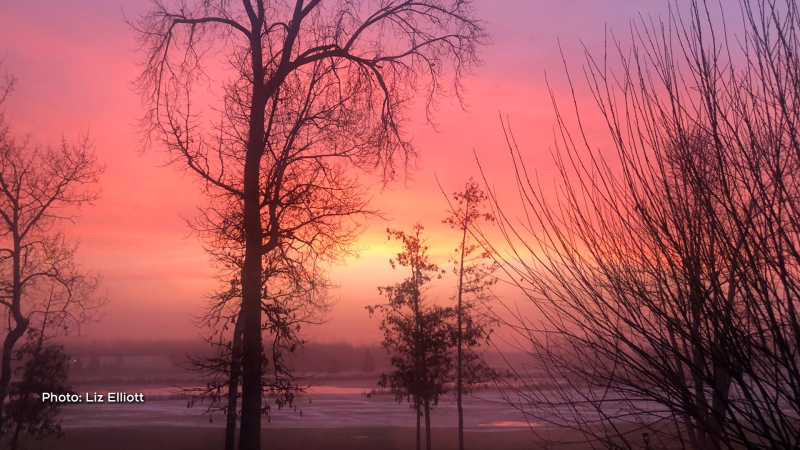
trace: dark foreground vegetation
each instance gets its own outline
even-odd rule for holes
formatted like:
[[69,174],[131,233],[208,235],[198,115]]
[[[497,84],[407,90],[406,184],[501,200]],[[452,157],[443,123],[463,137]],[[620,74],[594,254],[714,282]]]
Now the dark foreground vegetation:
[[[584,78],[595,105],[553,98],[558,124],[554,154],[559,170],[557,192],[549,197],[509,134],[509,146],[526,215],[520,220],[502,198],[494,197],[505,239],[495,245],[513,249],[500,258],[509,277],[535,308],[535,313],[520,314],[512,309],[505,328],[516,331],[530,362],[516,370],[521,376],[532,370],[545,375],[556,389],[543,389],[536,380],[507,386],[508,400],[535,420],[565,423],[606,447],[640,448],[639,436],[621,431],[620,424],[636,424],[657,449],[676,441],[686,449],[791,449],[800,444],[800,161],[800,10],[795,1],[692,2],[661,21],[643,19],[632,26],[629,45],[610,34],[606,54],[586,54]],[[583,118],[587,108],[600,113],[611,144],[598,150]]]

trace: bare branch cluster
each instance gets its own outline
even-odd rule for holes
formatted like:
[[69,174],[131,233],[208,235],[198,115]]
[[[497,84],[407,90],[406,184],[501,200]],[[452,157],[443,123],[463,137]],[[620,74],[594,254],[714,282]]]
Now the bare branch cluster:
[[[103,299],[93,296],[99,281],[98,276],[84,271],[75,259],[76,246],[67,239],[63,225],[73,221],[82,207],[98,199],[99,191],[95,186],[104,170],[98,162],[89,139],[85,137],[76,145],[68,144],[65,139],[56,147],[43,148],[29,145],[27,137],[20,142],[12,136],[10,128],[0,112],[0,307],[7,332],[3,343],[0,376],[0,406],[5,399],[11,375],[11,362],[14,346],[33,323],[42,334],[80,330],[81,325],[93,319]],[[14,79],[7,77],[5,85],[0,88],[0,103],[13,88]]]
[[692,2],[689,17],[674,13],[663,25],[644,21],[631,32],[634,43],[630,53],[614,40],[622,71],[613,71],[608,60],[597,61],[587,53],[586,78],[614,141],[611,156],[594,149],[578,115],[579,130],[570,126],[553,98],[559,123],[556,156],[561,182],[555,199],[549,199],[528,171],[511,136],[508,140],[526,213],[519,221],[502,209],[495,210],[511,252],[504,255],[506,272],[536,308],[533,316],[509,307],[509,324],[532,357],[517,369],[518,383],[507,382],[508,400],[533,419],[578,428],[596,445],[627,448],[643,446],[640,434],[656,445],[695,449],[722,448],[793,448],[799,443],[800,329],[800,230],[798,224],[800,151],[797,125],[800,118],[799,38],[800,12],[794,2],[742,2],[743,34],[737,41],[719,29],[705,1]]
[[[151,12],[131,22],[144,56],[136,83],[147,109],[142,121],[146,145],[154,139],[166,149],[171,164],[196,176],[210,202],[203,208],[198,230],[211,234],[210,250],[229,269],[239,267],[242,290],[241,313],[244,320],[242,340],[242,450],[260,447],[261,309],[265,260],[274,251],[299,261],[309,259],[334,260],[348,252],[361,227],[353,219],[376,214],[367,208],[364,189],[352,172],[353,167],[375,173],[386,183],[414,164],[415,150],[403,133],[408,108],[416,95],[423,94],[429,120],[442,94],[463,100],[463,77],[479,62],[477,49],[488,41],[481,22],[476,20],[469,0],[361,1],[338,0],[252,1],[209,0],[166,2],[155,0]],[[222,98],[205,108],[198,90],[207,85],[217,89]],[[218,119],[202,117],[210,111],[219,115]]]

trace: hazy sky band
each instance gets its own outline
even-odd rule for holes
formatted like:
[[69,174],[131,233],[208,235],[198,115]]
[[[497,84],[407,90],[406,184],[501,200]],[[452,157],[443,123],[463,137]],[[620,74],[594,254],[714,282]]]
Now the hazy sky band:
[[[135,123],[142,113],[140,102],[130,83],[137,73],[132,30],[123,22],[123,14],[135,15],[148,9],[147,1],[55,1],[31,2],[13,0],[0,3],[0,55],[5,55],[4,69],[19,78],[18,88],[8,104],[8,115],[17,136],[32,132],[32,142],[45,145],[89,133],[107,170],[102,182],[103,197],[96,205],[86,209],[72,232],[81,242],[79,257],[86,267],[101,270],[104,290],[112,301],[90,335],[95,338],[193,338],[198,334],[190,316],[199,314],[214,284],[212,270],[195,236],[190,236],[183,217],[192,217],[201,198],[190,178],[164,166],[164,156],[156,150],[141,154]],[[448,194],[461,188],[469,177],[478,175],[473,149],[498,189],[503,189],[509,162],[498,114],[509,117],[518,142],[543,179],[553,179],[550,152],[553,140],[554,115],[545,80],[545,73],[560,75],[550,79],[557,94],[568,95],[559,44],[579,83],[582,79],[583,46],[601,52],[606,28],[629,35],[629,21],[642,14],[663,15],[668,7],[666,1],[569,1],[477,0],[478,17],[488,21],[494,44],[483,52],[484,65],[467,81],[469,112],[445,103],[437,115],[438,133],[423,125],[423,118],[415,115],[409,131],[422,157],[419,170],[411,174],[411,180],[373,191],[375,203],[392,221],[373,221],[360,242],[361,258],[333,271],[334,281],[342,287],[332,293],[339,299],[327,324],[307,330],[310,336],[323,340],[373,341],[379,337],[377,324],[368,320],[364,305],[376,302],[377,286],[394,283],[406,275],[392,271],[387,260],[399,250],[395,243],[386,244],[385,228],[409,229],[417,220],[424,224],[434,252],[444,265],[449,252],[457,245],[457,237],[441,223],[447,206],[433,176],[438,177]],[[442,281],[439,298],[447,299],[450,280]]]

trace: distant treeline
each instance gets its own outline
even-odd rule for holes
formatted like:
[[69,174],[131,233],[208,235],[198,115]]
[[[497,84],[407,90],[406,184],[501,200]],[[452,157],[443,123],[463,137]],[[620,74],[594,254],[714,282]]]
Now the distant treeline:
[[[102,341],[81,339],[65,342],[65,352],[74,359],[82,361],[81,368],[87,368],[92,358],[100,361],[102,366],[126,366],[129,371],[133,365],[127,361],[148,361],[154,357],[162,357],[174,362],[178,369],[191,356],[209,354],[214,350],[207,343],[197,340],[110,340]],[[329,343],[314,342],[306,345],[290,362],[297,371],[309,373],[331,373],[352,372],[379,373],[390,369],[390,357],[381,346],[373,344]],[[490,366],[500,366],[504,362],[494,353],[487,353],[486,358]],[[118,364],[124,360],[127,364]]]
[[[76,340],[65,343],[66,353],[75,359],[88,360],[95,358],[104,362],[118,358],[143,357],[166,357],[180,364],[186,361],[188,357],[209,354],[215,350],[205,342],[196,340],[122,340],[108,341]],[[370,373],[387,369],[390,365],[390,358],[379,345],[356,345],[348,343],[311,343],[292,358],[291,363],[297,370],[304,372],[325,372],[332,373],[360,371]]]
[[83,339],[64,342],[66,353],[74,357],[89,357],[93,356],[102,357],[133,356],[163,356],[182,355],[208,352],[209,346],[202,341],[194,340],[106,340],[100,341]]

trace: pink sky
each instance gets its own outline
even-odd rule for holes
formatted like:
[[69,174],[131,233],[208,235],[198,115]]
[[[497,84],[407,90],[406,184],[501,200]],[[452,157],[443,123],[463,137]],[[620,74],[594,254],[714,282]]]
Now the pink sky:
[[[213,274],[196,238],[189,231],[182,217],[191,217],[200,199],[191,179],[164,165],[165,157],[155,149],[143,154],[138,151],[135,121],[142,113],[139,99],[129,84],[136,74],[133,32],[123,21],[122,11],[131,16],[146,10],[149,4],[142,0],[50,0],[42,1],[6,0],[0,3],[0,58],[5,55],[4,69],[19,79],[17,89],[6,107],[16,136],[31,133],[33,143],[57,143],[62,135],[72,141],[88,131],[107,170],[102,180],[103,199],[86,209],[70,233],[81,241],[79,256],[86,268],[99,271],[103,277],[102,289],[110,298],[103,320],[92,327],[90,338],[190,338],[198,332],[190,316],[202,313],[204,294],[214,287]],[[437,118],[441,130],[437,134],[415,118],[411,129],[414,142],[421,153],[420,170],[412,174],[413,182],[393,184],[388,191],[374,190],[374,202],[392,221],[372,221],[360,242],[361,257],[333,270],[333,279],[342,286],[332,294],[339,299],[326,324],[308,330],[308,335],[318,340],[378,341],[377,321],[368,319],[364,305],[379,302],[376,287],[400,281],[406,274],[391,270],[387,260],[398,251],[397,245],[385,243],[385,228],[409,229],[417,220],[425,224],[440,262],[446,264],[447,252],[457,246],[457,236],[440,224],[447,206],[435,182],[434,172],[450,194],[479,172],[471,154],[474,148],[497,187],[509,193],[512,186],[503,184],[511,172],[497,112],[509,116],[519,143],[543,180],[553,179],[550,152],[553,140],[554,115],[545,83],[545,70],[559,97],[569,101],[558,44],[559,38],[578,84],[582,83],[582,42],[595,51],[602,50],[604,26],[626,35],[629,21],[640,13],[658,15],[666,11],[666,0],[477,0],[478,17],[488,21],[494,44],[483,51],[484,64],[468,82],[469,113],[445,102]],[[446,280],[439,289],[439,299],[446,300],[451,283]]]

